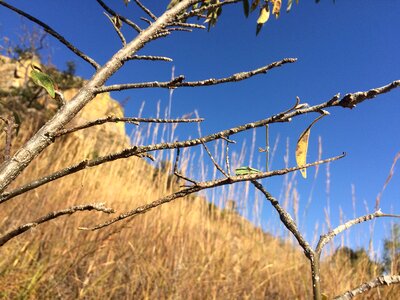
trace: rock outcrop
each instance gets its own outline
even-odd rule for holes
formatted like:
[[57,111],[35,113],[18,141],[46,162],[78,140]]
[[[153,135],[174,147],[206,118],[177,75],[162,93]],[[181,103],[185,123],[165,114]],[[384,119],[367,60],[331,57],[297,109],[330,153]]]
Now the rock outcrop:
[[[39,59],[35,57],[25,60],[15,60],[5,56],[0,56],[0,90],[9,91],[26,87],[29,81],[30,63],[40,64]],[[96,96],[68,125],[68,128],[111,115],[121,118],[124,114],[123,109],[117,101],[111,98],[110,93],[104,93]],[[94,137],[96,146],[95,148],[101,147],[101,144],[110,139],[120,145],[129,146],[129,140],[125,132],[125,124],[121,122],[119,123],[108,123],[86,129],[73,133],[74,137],[83,138]],[[51,110],[55,111],[56,107],[56,102],[44,93],[37,101],[42,104],[44,110]],[[61,91],[64,95],[65,101],[70,101],[76,94],[80,90],[77,88],[72,88]],[[3,98],[3,102],[8,100]],[[43,119],[43,122],[48,121]]]

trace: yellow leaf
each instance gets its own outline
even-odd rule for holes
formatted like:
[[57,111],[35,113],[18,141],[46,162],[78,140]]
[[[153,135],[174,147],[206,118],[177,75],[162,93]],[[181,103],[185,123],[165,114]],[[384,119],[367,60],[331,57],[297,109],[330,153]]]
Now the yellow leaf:
[[258,19],[257,20],[257,24],[263,24],[267,22],[269,18],[270,14],[270,12],[268,6],[269,5],[265,6],[260,10],[260,14]]
[[[300,136],[298,141],[297,143],[295,155],[296,159],[297,166],[301,166],[306,164],[306,160],[308,148],[308,144],[310,133],[311,127],[319,120],[326,115],[324,114],[315,119],[306,129]],[[306,168],[302,168],[304,169],[300,169],[301,175],[302,173],[303,178],[306,178],[307,176]]]
[[275,15],[277,19],[278,18],[280,13],[282,2],[281,0],[273,0],[273,9],[272,11],[274,15]]

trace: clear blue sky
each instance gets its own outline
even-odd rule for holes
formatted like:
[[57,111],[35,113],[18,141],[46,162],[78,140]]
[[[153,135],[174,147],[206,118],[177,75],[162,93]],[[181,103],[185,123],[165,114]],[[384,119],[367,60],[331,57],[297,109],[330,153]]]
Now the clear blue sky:
[[[268,74],[235,84],[195,89],[179,89],[174,92],[172,116],[177,117],[197,109],[206,120],[202,126],[203,133],[210,133],[248,122],[261,119],[290,107],[297,95],[305,102],[316,104],[329,99],[336,93],[354,92],[384,85],[400,78],[400,17],[400,1],[393,0],[369,1],[323,1],[319,4],[303,0],[288,14],[283,12],[279,19],[271,18],[259,35],[255,36],[256,14],[245,20],[241,4],[225,9],[218,25],[209,32],[175,33],[170,37],[149,45],[139,54],[164,55],[174,58],[174,63],[130,62],[108,82],[113,83],[170,79],[173,64],[177,75],[184,74],[188,80],[225,76],[235,72],[249,70],[286,57],[297,57],[298,62],[272,71]],[[376,197],[383,185],[395,155],[400,149],[400,89],[358,106],[353,111],[336,108],[330,110],[331,114],[316,125],[311,132],[308,161],[316,160],[318,136],[323,139],[323,157],[334,156],[345,151],[349,156],[330,165],[331,181],[330,193],[332,226],[338,225],[340,205],[347,219],[352,217],[351,184],[356,186],[357,214],[365,214],[364,202],[373,210]],[[104,64],[120,46],[118,38],[95,1],[73,1],[37,0],[34,5],[29,1],[8,1],[46,22],[99,62]],[[295,140],[315,116],[303,116],[290,123],[271,126],[271,142],[279,133],[280,143],[272,168],[284,167],[283,158],[286,138],[290,139],[290,165],[294,164]],[[168,90],[150,90],[113,93],[113,97],[120,100],[130,95],[131,100],[126,108],[126,115],[136,115],[141,102],[146,99],[145,116],[154,116],[156,101],[161,100],[162,109],[168,105]],[[325,165],[316,181],[312,207],[306,223],[301,223],[310,238],[316,222],[323,223],[326,203]],[[75,60],[78,64],[78,74],[86,78],[92,75],[92,68],[50,37],[52,61],[61,68],[66,60]],[[0,37],[7,36],[16,40],[22,23],[32,25],[0,6]],[[381,207],[386,212],[400,212],[400,174],[395,174],[383,196]],[[307,181],[297,176],[297,187],[300,192],[300,216],[310,193],[314,171],[310,170]],[[141,12],[133,3],[126,9],[121,1],[106,1],[122,14],[137,19]],[[368,225],[361,225],[350,233],[354,245],[368,241]],[[379,245],[392,219],[379,219],[376,223],[375,244]],[[277,178],[266,182],[273,194],[278,196],[284,178]],[[158,16],[169,1],[146,1]],[[263,216],[270,223],[279,223],[274,213],[268,205]],[[195,127],[182,127],[178,132],[181,138],[196,134]],[[265,144],[263,130],[257,130],[257,147]],[[252,137],[250,133],[245,136],[248,145]],[[135,34],[127,34],[128,40]],[[240,142],[234,150],[240,150]]]

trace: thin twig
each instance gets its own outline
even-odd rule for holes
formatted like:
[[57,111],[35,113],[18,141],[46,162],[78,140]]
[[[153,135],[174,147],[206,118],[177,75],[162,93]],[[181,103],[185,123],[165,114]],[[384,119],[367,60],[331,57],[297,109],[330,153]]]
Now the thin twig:
[[191,23],[177,22],[172,22],[167,26],[177,26],[189,28],[198,29],[206,29],[206,26],[198,24]]
[[178,172],[178,166],[180,154],[180,148],[177,148],[175,160],[173,170],[174,174],[176,172]]
[[382,286],[388,286],[391,284],[399,284],[400,282],[400,275],[384,275],[376,278],[366,283],[361,284],[361,285],[354,289],[350,291],[348,291],[341,295],[334,298],[336,300],[349,300],[353,298],[358,295],[362,294],[374,288],[376,288]]
[[307,257],[311,257],[310,256],[313,252],[313,251],[309,243],[305,239],[300,232],[295,222],[289,213],[280,205],[278,200],[271,195],[261,184],[255,180],[250,181],[257,189],[263,193],[267,200],[268,200],[278,213],[282,222],[285,226],[295,237],[298,242],[305,252]]
[[227,136],[226,141],[225,156],[227,172],[229,178],[231,175],[230,165],[229,154],[229,136],[228,138]]
[[160,38],[169,36],[171,33],[167,31],[159,31],[158,33],[154,34],[151,38],[151,40],[155,40]]
[[37,219],[32,222],[18,226],[18,227],[8,232],[0,237],[0,247],[7,243],[10,240],[32,228],[37,226],[41,224],[64,215],[70,215],[78,211],[88,211],[93,210],[100,211],[109,214],[116,212],[113,209],[105,207],[103,203],[95,203],[93,204],[88,204],[75,206],[65,209],[48,213],[48,214]]
[[11,154],[12,141],[14,134],[14,130],[18,128],[18,126],[15,121],[14,117],[10,115],[6,116],[8,117],[4,117],[0,116],[0,119],[5,123],[5,127],[3,130],[5,133],[5,139],[6,137],[4,151],[3,157],[5,161],[9,159]]
[[104,3],[102,0],[96,0],[99,4],[101,6],[110,14],[115,17],[119,17],[121,21],[122,21],[139,33],[143,30],[136,24],[130,20],[125,17],[118,14]]
[[132,60],[148,60],[157,61],[155,60],[171,62],[174,60],[168,57],[161,56],[157,56],[139,55],[133,55],[127,59]]
[[136,4],[151,18],[155,21],[157,20],[157,17],[145,6],[138,0],[135,0]]
[[168,32],[177,31],[189,32],[193,32],[193,30],[188,28],[176,27],[172,27],[167,29]]
[[395,217],[400,218],[400,215],[388,214],[383,213],[380,209],[371,214],[366,215],[350,220],[347,222],[341,225],[330,231],[326,234],[321,236],[316,248],[316,252],[319,253],[321,252],[323,247],[331,240],[337,235],[345,230],[346,230],[354,225],[358,224],[380,217]]
[[229,177],[227,173],[223,170],[215,160],[212,155],[207,146],[203,141],[202,144],[205,150],[209,156],[214,165],[225,177]]
[[154,208],[179,198],[181,198],[199,191],[238,182],[249,181],[270,177],[278,175],[283,175],[298,170],[325,163],[342,158],[343,154],[339,156],[315,162],[302,166],[300,166],[267,172],[263,172],[240,176],[234,176],[226,178],[203,182],[198,182],[194,185],[154,201],[148,204],[135,208],[135,209],[122,214],[110,220],[92,227],[81,227],[80,230],[97,230],[108,226],[119,221],[145,213]]
[[146,123],[184,123],[201,122],[205,120],[203,118],[189,119],[184,119],[180,118],[176,119],[171,119],[149,118],[143,118],[135,117],[131,118],[125,117],[117,117],[110,115],[110,116],[92,121],[86,123],[75,127],[67,129],[63,129],[57,132],[54,136],[56,138],[74,132],[94,126],[98,125],[102,125],[102,124],[111,122],[115,123],[122,122],[129,123],[137,125],[141,122]]
[[144,17],[140,17],[141,20],[145,22],[149,25],[153,24],[151,23],[153,22],[148,19]]
[[178,167],[180,155],[180,148],[177,148],[176,158],[174,164],[173,172],[175,176],[186,181],[188,181],[195,185],[197,185],[197,181],[191,179],[185,176],[178,171]]
[[250,71],[237,73],[225,78],[217,79],[212,78],[204,80],[188,82],[172,82],[174,81],[160,82],[156,81],[152,82],[121,84],[100,87],[94,90],[96,94],[113,91],[119,91],[128,89],[147,88],[168,88],[189,87],[208,86],[232,82],[236,82],[244,80],[256,75],[262,74],[266,74],[270,70],[281,66],[287,63],[293,63],[297,60],[294,58],[287,58],[277,61],[263,67]]
[[[110,21],[113,26],[113,27],[118,35],[124,47],[126,46],[126,40],[120,29],[116,23],[116,21],[106,13],[104,11],[104,13]],[[115,16],[114,18],[116,18]]]
[[2,5],[19,14],[42,27],[44,31],[48,33],[54,37],[63,44],[74,53],[81,58],[86,61],[96,69],[100,69],[100,65],[95,61],[91,58],[85,54],[69,42],[62,36],[53,29],[48,25],[36,18],[23,11],[22,11],[15,7],[9,4],[4,1],[0,1],[0,5]]

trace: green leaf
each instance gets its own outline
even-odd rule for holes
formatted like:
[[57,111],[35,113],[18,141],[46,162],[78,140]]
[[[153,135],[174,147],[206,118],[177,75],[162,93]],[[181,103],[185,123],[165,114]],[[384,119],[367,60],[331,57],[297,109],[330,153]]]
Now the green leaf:
[[38,66],[31,64],[32,69],[30,73],[30,76],[35,84],[44,88],[50,96],[54,99],[55,97],[55,84],[52,78],[41,70]]
[[245,16],[248,17],[249,15],[249,0],[243,0],[243,8]]
[[246,166],[244,167],[240,167],[236,169],[235,170],[236,177],[237,176],[252,174],[260,173],[261,171],[254,168],[248,167],[250,166]]

